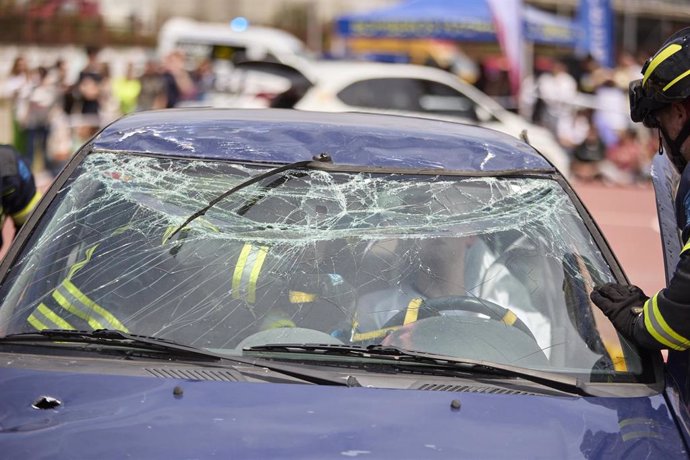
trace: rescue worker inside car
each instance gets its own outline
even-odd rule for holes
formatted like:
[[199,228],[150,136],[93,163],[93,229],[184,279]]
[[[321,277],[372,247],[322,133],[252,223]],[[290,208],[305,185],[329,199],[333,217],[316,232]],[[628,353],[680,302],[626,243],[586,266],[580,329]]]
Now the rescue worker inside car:
[[[111,329],[164,338],[197,346],[220,347],[233,346],[249,334],[266,329],[298,326],[324,329],[336,326],[327,323],[337,315],[327,311],[320,315],[323,324],[312,324],[316,317],[309,309],[322,309],[341,302],[336,284],[348,286],[334,274],[301,273],[294,261],[284,256],[283,249],[263,244],[229,239],[206,221],[203,228],[186,228],[170,239],[177,226],[167,225],[166,219],[145,210],[136,210],[127,224],[82,244],[54,288],[47,291],[27,318],[28,327],[35,330],[52,329],[86,330]],[[113,208],[102,211],[106,219],[123,214]],[[104,228],[115,228],[112,222],[107,224],[93,213],[92,219]]]
[[[4,223],[6,215],[11,218],[17,231],[23,225],[31,212],[39,202],[41,194],[37,191],[32,173],[16,149],[10,145],[0,144],[0,228]],[[2,244],[2,238],[0,234],[0,247]]]
[[676,215],[678,227],[681,231],[683,248],[674,274],[666,287],[649,298],[639,287],[612,283],[596,287],[590,295],[591,299],[606,315],[621,334],[644,348],[682,350],[690,349],[690,168],[686,167],[690,153],[690,27],[674,33],[642,67],[642,79],[630,83],[631,118],[635,122],[641,122],[649,128],[658,128],[664,150],[681,175],[680,183],[676,198]]

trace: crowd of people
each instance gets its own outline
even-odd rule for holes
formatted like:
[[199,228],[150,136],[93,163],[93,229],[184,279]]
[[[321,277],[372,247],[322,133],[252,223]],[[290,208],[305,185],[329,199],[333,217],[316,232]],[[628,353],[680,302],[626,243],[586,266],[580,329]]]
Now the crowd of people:
[[87,58],[86,64],[79,72],[76,78],[69,79],[68,64],[64,59],[57,59],[52,65],[30,67],[25,56],[17,55],[7,76],[0,78],[0,97],[10,101],[13,130],[13,144],[23,155],[35,174],[46,174],[54,177],[69,159],[72,153],[106,124],[123,114],[135,111],[176,107],[181,101],[199,98],[205,88],[206,66],[200,66],[199,72],[188,72],[184,67],[184,56],[178,51],[171,53],[163,61],[149,60],[142,69],[138,70],[133,62],[128,63],[122,75],[112,76],[109,63],[99,58],[100,49],[89,47],[85,49]]
[[[15,145],[35,172],[45,172],[54,177],[75,150],[107,123],[121,115],[134,111],[174,107],[185,101],[200,100],[213,84],[213,72],[209,61],[202,61],[194,72],[185,68],[185,55],[178,50],[172,52],[161,61],[150,60],[140,67],[130,62],[120,75],[112,76],[108,62],[99,59],[100,49],[88,47],[85,51],[87,63],[70,82],[66,61],[60,58],[50,66],[29,67],[24,56],[17,56],[8,76],[0,81],[0,97],[11,101]],[[520,115],[550,130],[571,157],[571,173],[574,178],[587,181],[600,180],[606,183],[628,185],[643,182],[649,178],[651,158],[658,149],[658,140],[649,129],[631,124],[627,96],[629,82],[639,77],[642,65],[630,53],[621,53],[617,67],[611,70],[598,65],[594,59],[566,62],[552,57],[536,57],[534,74],[523,82],[519,106]]]
[[592,58],[574,62],[544,58],[537,60],[537,70],[534,77],[525,81],[522,89],[520,109],[522,115],[551,131],[571,157],[571,175],[577,179],[587,181],[599,180],[607,184],[628,185],[643,183],[649,179],[652,158],[658,150],[658,139],[650,129],[632,123],[629,116],[628,86],[631,81],[641,77],[642,63],[631,54],[623,51],[619,56],[617,66],[612,69],[601,66]]

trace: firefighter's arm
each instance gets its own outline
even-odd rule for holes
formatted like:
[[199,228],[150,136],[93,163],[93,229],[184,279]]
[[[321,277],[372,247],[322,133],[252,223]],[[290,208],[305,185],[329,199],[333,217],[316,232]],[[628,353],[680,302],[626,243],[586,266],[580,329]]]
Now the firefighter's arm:
[[10,215],[17,229],[23,225],[31,212],[36,206],[41,198],[41,194],[36,188],[34,179],[28,167],[21,158],[16,157],[16,174],[11,176],[4,177],[3,184],[3,195],[2,197],[4,210]]
[[635,328],[634,339],[643,346],[657,349],[666,348],[676,350],[685,350],[690,348],[690,242],[688,242],[683,249],[675,272],[669,283],[668,287],[658,292],[645,302],[642,314]]

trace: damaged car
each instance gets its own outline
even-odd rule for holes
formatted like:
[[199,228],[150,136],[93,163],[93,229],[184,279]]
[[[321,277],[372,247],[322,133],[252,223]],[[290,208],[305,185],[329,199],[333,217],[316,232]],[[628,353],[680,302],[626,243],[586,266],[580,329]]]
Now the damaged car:
[[0,433],[4,455],[13,458],[398,458],[625,458],[647,455],[654,458],[687,458],[688,420],[681,390],[666,374],[661,354],[638,349],[626,341],[588,299],[594,285],[627,279],[594,221],[559,171],[531,146],[513,137],[484,128],[445,121],[387,115],[278,110],[182,109],[131,114],[103,129],[74,155],[19,233],[0,267]]

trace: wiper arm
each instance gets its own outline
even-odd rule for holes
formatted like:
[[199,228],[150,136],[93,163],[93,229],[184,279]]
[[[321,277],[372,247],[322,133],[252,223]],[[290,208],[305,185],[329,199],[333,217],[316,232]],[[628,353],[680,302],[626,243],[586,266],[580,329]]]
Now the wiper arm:
[[516,377],[561,391],[578,394],[584,396],[590,395],[584,384],[580,379],[555,373],[530,369],[512,365],[479,360],[458,358],[381,345],[370,345],[366,347],[346,345],[310,344],[268,344],[246,348],[243,351],[258,352],[273,352],[319,354],[325,356],[347,356],[373,358],[402,362],[426,364],[449,370],[458,370],[474,372],[481,372],[510,377]]
[[218,363],[225,361],[263,368],[308,382],[320,385],[349,386],[347,380],[332,378],[320,372],[312,372],[288,366],[270,364],[212,352],[160,338],[133,334],[111,329],[102,329],[91,331],[85,331],[54,329],[47,329],[38,331],[13,334],[0,338],[0,343],[17,343],[26,342],[49,341],[91,344],[106,346],[133,348],[161,352],[173,357]]
[[209,361],[221,361],[224,356],[190,346],[160,338],[146,336],[127,333],[118,330],[102,329],[91,331],[85,331],[54,329],[46,329],[41,331],[13,334],[0,338],[0,342],[29,342],[41,340],[91,344],[136,348],[167,353],[177,357]]
[[276,168],[270,170],[264,173],[250,178],[221,194],[212,200],[203,208],[189,216],[181,225],[170,234],[170,240],[176,234],[189,225],[195,219],[202,216],[210,209],[218,203],[232,194],[255,183],[267,178],[281,173],[288,170],[301,169],[311,169],[315,167],[318,162],[332,162],[331,157],[326,154],[320,154],[311,160],[301,161],[292,163]]

